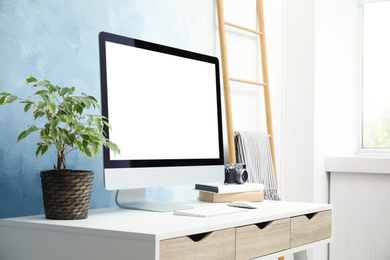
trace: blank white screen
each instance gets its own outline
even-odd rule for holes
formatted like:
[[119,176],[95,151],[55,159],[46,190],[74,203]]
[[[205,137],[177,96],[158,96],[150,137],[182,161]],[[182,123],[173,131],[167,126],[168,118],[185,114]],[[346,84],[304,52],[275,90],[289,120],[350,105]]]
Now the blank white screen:
[[[114,43],[106,42],[107,85],[108,113],[109,122],[114,130],[109,133],[109,138],[121,148],[121,157],[115,160],[182,159],[210,159],[219,158],[217,106],[215,64],[193,60]],[[109,157],[114,158],[113,152]]]

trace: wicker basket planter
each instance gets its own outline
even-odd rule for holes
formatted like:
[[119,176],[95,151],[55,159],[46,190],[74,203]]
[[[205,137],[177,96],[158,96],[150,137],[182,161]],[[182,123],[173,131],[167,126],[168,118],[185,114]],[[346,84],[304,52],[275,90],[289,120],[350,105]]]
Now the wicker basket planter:
[[88,217],[88,212],[90,204],[91,195],[93,184],[94,172],[88,171],[75,171],[71,170],[61,171],[50,170],[50,171],[41,171],[41,179],[45,212],[46,218],[50,219],[67,220],[84,219]]

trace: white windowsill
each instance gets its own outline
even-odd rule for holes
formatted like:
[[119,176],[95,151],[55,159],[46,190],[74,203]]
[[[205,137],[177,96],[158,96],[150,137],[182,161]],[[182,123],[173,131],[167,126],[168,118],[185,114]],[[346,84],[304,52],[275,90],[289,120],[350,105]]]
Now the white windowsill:
[[338,172],[361,173],[386,174],[390,174],[390,157],[379,157],[357,156],[347,156],[343,157],[325,157],[325,168],[327,172],[337,173]]

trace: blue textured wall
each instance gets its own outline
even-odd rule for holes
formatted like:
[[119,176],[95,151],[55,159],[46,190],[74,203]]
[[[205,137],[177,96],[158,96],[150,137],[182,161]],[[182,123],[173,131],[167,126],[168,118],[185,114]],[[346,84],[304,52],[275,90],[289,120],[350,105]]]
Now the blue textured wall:
[[[100,80],[98,48],[98,32],[105,31],[130,36],[212,55],[215,51],[216,23],[214,1],[206,0],[96,0],[84,1],[74,0],[62,1],[40,0],[0,0],[0,92],[10,92],[22,97],[30,93],[29,88],[24,85],[25,80],[29,75],[47,79],[60,86],[76,86],[76,93],[84,92],[100,98]],[[43,157],[35,157],[36,139],[29,137],[16,144],[18,134],[33,122],[31,113],[25,114],[22,105],[16,104],[0,106],[0,218],[44,213],[43,208],[39,171],[53,168],[55,153],[49,150]],[[114,206],[114,193],[105,190],[103,186],[102,155],[97,155],[93,160],[75,151],[67,157],[68,168],[93,170],[96,174],[92,197],[91,208],[96,208]],[[158,189],[151,192],[157,197],[183,190]]]

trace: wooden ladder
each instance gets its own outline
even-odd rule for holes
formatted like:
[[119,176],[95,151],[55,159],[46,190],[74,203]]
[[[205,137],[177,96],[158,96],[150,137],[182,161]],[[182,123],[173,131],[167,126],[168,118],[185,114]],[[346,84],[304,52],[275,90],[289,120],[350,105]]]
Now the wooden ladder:
[[[233,127],[230,90],[230,81],[234,81],[259,86],[263,86],[264,92],[265,109],[266,113],[267,132],[270,137],[270,146],[274,169],[276,184],[278,183],[277,179],[275,159],[274,143],[272,119],[271,109],[270,94],[267,59],[266,46],[264,19],[263,0],[256,0],[257,9],[258,31],[248,28],[226,21],[225,20],[224,15],[223,0],[216,0],[217,2],[218,22],[221,54],[224,91],[226,118],[228,144],[229,156],[229,163],[236,163],[236,158],[234,138],[235,137]],[[225,27],[226,25],[252,33],[257,34],[260,38],[260,45],[262,68],[263,82],[256,82],[243,79],[231,78],[229,75],[226,38],[226,32]],[[279,260],[283,260],[285,257],[279,257]]]
[[[264,20],[263,4],[262,0],[257,0],[257,14],[259,31],[248,28],[226,21],[225,20],[224,15],[223,0],[217,0],[218,23],[220,42],[224,91],[225,104],[227,131],[228,146],[229,152],[229,163],[236,163],[236,159],[234,139],[234,133],[232,119],[231,99],[230,92],[230,81],[233,81],[262,86],[264,90],[265,107],[267,128],[267,132],[270,137],[270,143],[271,151],[275,172],[276,184],[277,182],[275,159],[274,142],[272,120],[268,71],[266,48],[266,44]],[[252,33],[257,34],[260,38],[260,45],[262,68],[263,82],[257,82],[248,80],[233,78],[229,77],[228,60],[227,54],[226,33],[225,27],[226,25]]]

